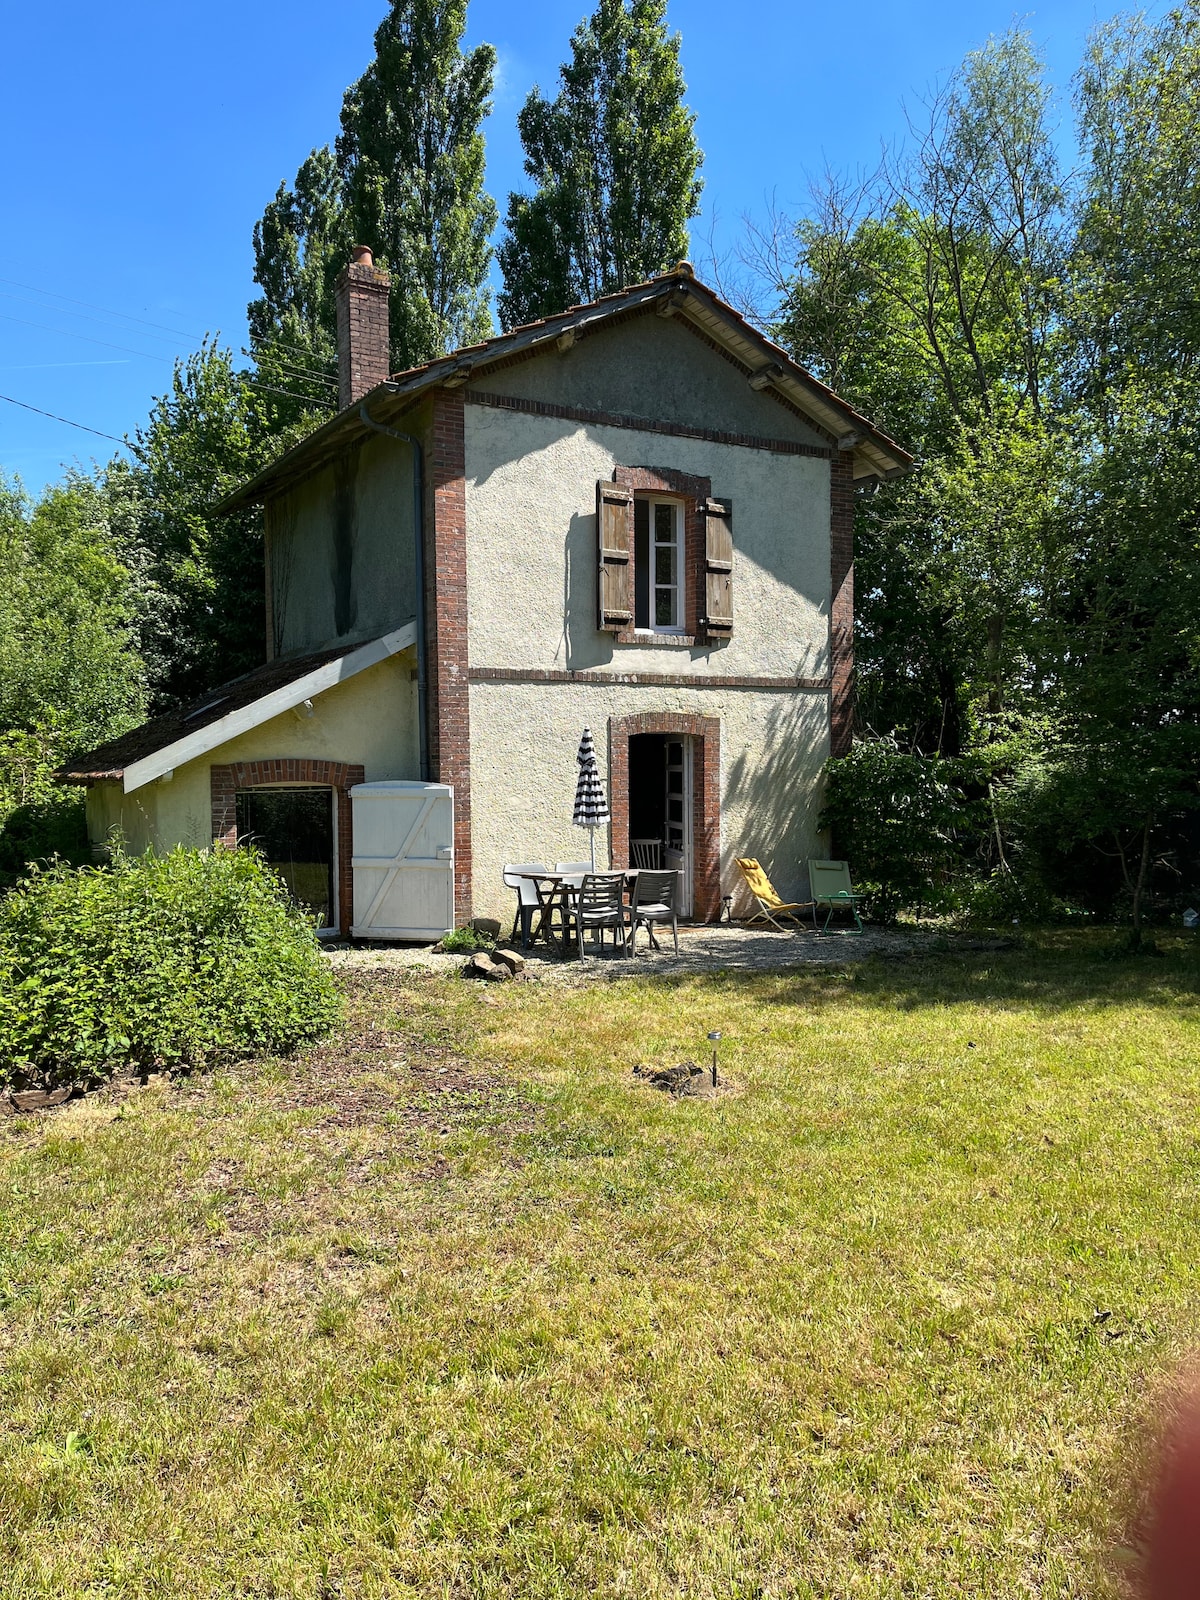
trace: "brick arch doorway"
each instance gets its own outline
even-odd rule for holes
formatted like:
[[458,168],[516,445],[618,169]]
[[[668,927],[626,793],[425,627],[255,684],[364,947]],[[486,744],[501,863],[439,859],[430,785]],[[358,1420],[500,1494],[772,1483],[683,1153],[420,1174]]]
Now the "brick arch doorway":
[[721,907],[720,861],[720,718],[657,711],[609,720],[609,758],[612,861],[620,866],[630,861],[630,789],[631,777],[630,740],[649,734],[690,739],[692,752],[692,798],[691,835],[693,899],[692,914],[696,921],[717,922]]
[[298,786],[331,789],[334,808],[335,870],[337,929],[342,938],[348,937],[351,925],[353,892],[351,787],[366,781],[363,765],[317,759],[284,757],[211,765],[210,770],[211,823],[213,844],[231,848],[237,845],[237,791]]

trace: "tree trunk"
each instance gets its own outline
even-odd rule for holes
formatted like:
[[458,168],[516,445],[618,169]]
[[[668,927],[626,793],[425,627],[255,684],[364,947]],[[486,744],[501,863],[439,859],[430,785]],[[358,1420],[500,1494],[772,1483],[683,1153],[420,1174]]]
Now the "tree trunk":
[[1140,949],[1142,944],[1142,919],[1141,912],[1143,895],[1149,867],[1151,832],[1153,817],[1147,817],[1142,832],[1142,844],[1136,881],[1133,886],[1132,917],[1132,930],[1131,943],[1134,950]]

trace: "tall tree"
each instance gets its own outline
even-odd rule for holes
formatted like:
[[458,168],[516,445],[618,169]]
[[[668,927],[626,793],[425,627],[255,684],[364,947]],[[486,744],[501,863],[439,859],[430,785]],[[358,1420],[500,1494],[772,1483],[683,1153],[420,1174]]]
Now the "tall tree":
[[777,334],[794,353],[916,451],[930,470],[861,502],[857,531],[860,705],[865,723],[896,734],[908,747],[957,756],[970,742],[979,710],[994,714],[1026,671],[1025,642],[1004,634],[1027,615],[1043,558],[1044,504],[1027,486],[1031,464],[1054,459],[1046,436],[1047,393],[1057,372],[1056,293],[1064,252],[1064,201],[1053,148],[1050,97],[1041,63],[1026,34],[1017,29],[972,53],[928,108],[907,159],[887,163],[875,182],[856,191],[832,182],[797,229],[796,267],[777,284],[783,298]]
[[416,365],[492,332],[487,275],[497,208],[484,188],[483,122],[490,109],[496,51],[485,43],[463,52],[467,0],[394,0],[375,35],[375,60],[344,96],[336,153],[328,147],[311,152],[290,188],[282,184],[254,230],[255,280],[264,292],[247,308],[259,371],[283,387],[321,395],[336,372],[334,284],[353,242],[367,243],[391,274],[391,363],[394,371]]
[[145,672],[137,651],[137,621],[142,609],[138,578],[126,564],[124,548],[130,531],[121,509],[122,493],[110,493],[109,480],[129,478],[123,463],[114,463],[105,473],[72,473],[33,504],[17,485],[0,480],[0,672],[0,886],[12,880],[29,860],[56,853],[83,860],[88,850],[81,795],[58,787],[51,775],[62,760],[124,731],[139,720],[145,705]]
[[581,22],[571,39],[572,60],[561,67],[559,95],[551,102],[533,88],[518,118],[527,174],[537,187],[531,195],[511,194],[499,259],[504,279],[499,315],[506,327],[564,310],[649,277],[688,254],[688,222],[698,214],[702,156],[694,136],[694,115],[685,107],[679,36],[666,34],[666,0],[602,0],[591,18]]
[[496,206],[484,188],[485,147],[481,126],[489,111],[497,54],[485,43],[463,53],[467,0],[395,0],[375,35],[375,61],[345,95],[337,151],[347,215],[356,240],[371,246],[392,275],[391,314],[394,370],[416,365],[492,332],[486,276],[491,257],[489,238],[497,220]]
[[343,203],[341,179],[331,148],[313,150],[300,168],[291,189],[282,183],[254,230],[255,280],[264,292],[247,306],[253,357],[263,378],[282,390],[293,390],[317,401],[336,397],[336,317],[334,299],[335,278],[347,259],[351,238]]
[[255,512],[219,517],[212,509],[223,497],[310,429],[314,414],[235,367],[232,351],[210,343],[176,367],[170,393],[159,398],[133,444],[141,502],[138,536],[144,552],[145,581],[158,597],[147,611],[142,630],[142,653],[155,669],[151,695],[156,708],[200,695],[213,685],[261,664],[264,657],[264,614],[261,521]]

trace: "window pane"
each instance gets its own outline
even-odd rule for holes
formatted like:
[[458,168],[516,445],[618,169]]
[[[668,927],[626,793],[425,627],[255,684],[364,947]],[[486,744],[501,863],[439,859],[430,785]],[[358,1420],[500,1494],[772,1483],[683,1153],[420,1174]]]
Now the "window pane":
[[673,543],[675,538],[675,509],[673,505],[665,503],[656,503],[654,509],[655,540],[659,543]]
[[634,551],[635,627],[648,629],[650,625],[650,531],[649,504],[643,500],[634,500]]
[[656,625],[660,627],[672,627],[676,626],[675,609],[675,591],[671,589],[657,589],[656,594],[656,613],[655,617]]
[[673,545],[657,547],[655,553],[655,582],[659,585],[673,585],[676,580],[676,552]]

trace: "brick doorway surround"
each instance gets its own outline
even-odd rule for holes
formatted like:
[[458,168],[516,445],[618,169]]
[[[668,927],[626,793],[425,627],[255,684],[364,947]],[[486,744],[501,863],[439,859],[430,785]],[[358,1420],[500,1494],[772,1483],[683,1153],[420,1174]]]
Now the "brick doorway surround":
[[612,862],[625,863],[629,857],[629,740],[636,735],[651,734],[690,737],[693,742],[693,919],[710,923],[719,920],[721,905],[720,856],[720,718],[664,712],[653,712],[609,719],[610,798]]
[[365,781],[365,771],[362,765],[305,758],[272,758],[227,764],[213,764],[210,769],[210,787],[212,811],[212,836],[214,844],[228,848],[236,847],[236,795],[239,790],[260,787],[299,785],[331,788],[336,794],[337,873],[339,933],[348,938],[352,917],[353,882],[352,859],[353,845],[350,788]]

